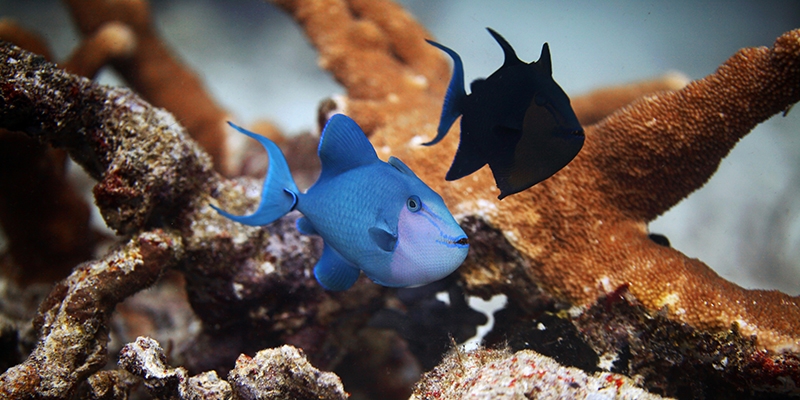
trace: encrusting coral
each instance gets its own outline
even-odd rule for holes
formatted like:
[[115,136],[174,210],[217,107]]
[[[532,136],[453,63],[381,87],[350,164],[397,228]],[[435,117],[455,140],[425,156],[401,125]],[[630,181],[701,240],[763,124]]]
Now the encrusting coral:
[[309,364],[302,352],[291,346],[283,346],[279,348],[259,351],[253,358],[242,354],[237,360],[236,367],[229,373],[228,381],[222,380],[213,371],[189,377],[185,368],[169,368],[166,364],[166,357],[163,350],[157,342],[148,338],[139,337],[135,342],[127,345],[122,349],[120,357],[120,366],[135,375],[143,378],[150,394],[157,398],[195,398],[218,399],[236,398],[245,399],[272,398],[302,399],[306,398],[327,399],[346,399],[347,395],[339,378],[333,373],[320,371]]
[[562,366],[550,358],[529,350],[524,350],[513,353],[503,350],[490,350],[480,349],[465,353],[453,351],[433,370],[425,374],[416,387],[410,400],[431,399],[463,399],[467,398],[494,399],[563,398],[574,399],[662,399],[663,397],[646,392],[631,379],[622,375],[606,372],[587,373],[581,369]]
[[[442,179],[458,143],[454,134],[435,147],[419,146],[435,132],[450,71],[445,58],[423,40],[430,36],[403,8],[389,1],[362,0],[274,1],[296,18],[320,53],[320,62],[348,91],[339,105],[366,130],[381,157],[398,156],[441,195],[469,234],[472,252],[452,283],[468,294],[486,297],[501,293],[508,297],[507,308],[497,315],[494,337],[524,338],[532,320],[537,331],[548,331],[596,352],[586,359],[618,360],[610,368],[642,377],[644,387],[665,394],[712,395],[714,383],[732,393],[797,393],[800,382],[800,308],[798,298],[771,291],[746,290],[722,279],[704,264],[648,238],[647,223],[706,182],[726,154],[755,125],[800,100],[800,29],[783,34],[772,48],[743,49],[711,75],[677,90],[651,94],[586,127],[585,148],[567,168],[531,189],[500,201],[488,168],[453,183]],[[106,224],[125,238],[101,259],[79,265],[44,301],[35,322],[39,343],[25,361],[2,374],[2,395],[11,398],[68,398],[76,394],[123,398],[142,369],[98,371],[106,365],[109,315],[118,302],[153,283],[166,268],[183,272],[189,301],[204,327],[192,343],[181,345],[185,370],[217,389],[218,398],[230,393],[218,377],[201,371],[230,369],[238,356],[287,343],[303,349],[314,366],[327,370],[346,368],[363,379],[400,379],[402,367],[363,363],[376,350],[360,338],[375,312],[397,302],[394,292],[362,279],[344,293],[322,291],[310,272],[322,249],[319,239],[300,235],[294,228],[295,212],[266,227],[246,227],[222,219],[207,204],[221,204],[241,215],[258,204],[261,182],[251,179],[226,180],[214,171],[209,158],[170,113],[151,106],[129,90],[103,87],[68,73],[5,42],[0,49],[0,128],[23,132],[39,141],[63,148],[98,182],[93,192]],[[78,12],[82,4],[73,1],[74,16],[87,35],[129,6],[135,8],[128,22],[137,44],[135,61],[114,61],[134,87],[150,99],[160,98],[158,79],[140,77],[147,66],[170,57],[163,45],[151,54],[140,54],[142,43],[158,42],[143,1],[97,2],[97,15]],[[677,89],[667,80],[623,94],[619,105],[648,90]],[[599,119],[610,111],[575,107],[583,122]],[[387,353],[407,351],[389,344],[401,341],[396,334],[381,342]],[[708,380],[687,385],[686,366]],[[169,376],[179,376],[181,369],[161,364]],[[216,125],[223,114],[215,114],[203,124]],[[466,372],[443,368],[434,374]],[[497,364],[518,362],[504,356]]]
[[[228,173],[228,150],[225,120],[228,114],[211,97],[197,75],[183,65],[158,35],[151,19],[149,2],[141,0],[111,2],[103,0],[79,1],[65,1],[80,32],[89,37],[102,37],[101,33],[109,30],[109,26],[126,27],[135,44],[129,56],[113,58],[110,62],[131,87],[154,106],[168,108],[211,156],[218,171]],[[96,46],[95,48],[103,49],[109,46]],[[107,41],[106,45],[113,45],[113,41]]]

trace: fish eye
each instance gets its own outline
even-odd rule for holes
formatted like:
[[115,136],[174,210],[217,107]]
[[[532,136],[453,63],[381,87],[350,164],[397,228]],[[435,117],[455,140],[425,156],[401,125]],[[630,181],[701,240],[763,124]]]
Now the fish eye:
[[537,106],[544,106],[546,103],[547,105],[547,98],[539,93],[535,93],[537,94],[534,94],[534,101]]
[[416,212],[420,210],[422,204],[420,199],[417,195],[412,195],[407,199],[406,204],[408,210],[412,212]]

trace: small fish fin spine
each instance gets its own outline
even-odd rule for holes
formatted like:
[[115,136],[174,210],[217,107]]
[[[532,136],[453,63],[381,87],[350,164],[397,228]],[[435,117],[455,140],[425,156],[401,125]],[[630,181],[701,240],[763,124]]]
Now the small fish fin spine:
[[504,62],[503,67],[507,67],[519,64],[524,64],[524,62],[519,59],[511,45],[498,33],[492,29],[487,27],[487,30],[498,43],[501,47],[504,53]]
[[462,104],[467,96],[464,87],[464,79],[463,64],[459,55],[451,49],[434,41],[425,40],[430,44],[438,48],[446,53],[452,58],[454,63],[453,70],[453,74],[448,87],[444,102],[436,137],[429,142],[422,144],[426,146],[434,145],[439,142],[445,137],[453,123],[462,113]]
[[552,68],[551,57],[548,43],[546,41],[543,45],[539,60],[537,60],[536,64],[541,70],[543,72],[548,76],[552,76]]
[[335,114],[329,120],[323,130],[318,149],[318,153],[321,163],[321,174],[318,181],[324,181],[349,170],[381,161],[363,131],[354,120],[344,114]]
[[394,167],[402,173],[412,177],[417,178],[416,174],[404,163],[399,159],[391,155],[387,163]]
[[236,216],[211,205],[220,214],[234,221],[247,225],[256,226],[265,225],[273,222],[294,209],[297,204],[299,190],[292,177],[284,155],[275,143],[265,137],[249,131],[229,122],[229,125],[238,131],[258,141],[268,152],[269,160],[268,171],[262,191],[259,207],[253,214],[245,216]]

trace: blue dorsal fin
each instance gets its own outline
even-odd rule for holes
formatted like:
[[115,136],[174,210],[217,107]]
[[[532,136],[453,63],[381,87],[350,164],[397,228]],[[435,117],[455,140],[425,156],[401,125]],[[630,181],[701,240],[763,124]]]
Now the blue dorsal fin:
[[551,57],[549,49],[549,45],[546,41],[543,45],[539,60],[537,60],[536,64],[543,72],[547,74],[547,76],[552,76],[552,68]]
[[266,178],[262,190],[260,203],[258,208],[253,214],[245,216],[237,216],[224,211],[213,205],[210,206],[227,218],[246,225],[257,226],[269,224],[295,208],[299,191],[292,177],[287,163],[283,154],[277,145],[267,138],[242,128],[228,121],[229,125],[238,131],[258,141],[268,152],[269,164]]
[[355,283],[359,276],[360,270],[353,266],[331,247],[325,243],[322,255],[315,266],[314,271],[315,278],[325,289],[335,291],[340,291],[348,289]]
[[504,63],[502,67],[506,67],[525,63],[519,59],[514,50],[508,42],[498,33],[492,29],[487,27],[486,28],[493,37],[498,43],[501,47],[504,53]]
[[361,128],[349,117],[342,114],[336,114],[330,118],[323,130],[318,150],[318,154],[321,162],[321,171],[320,180],[327,179],[352,169],[380,161],[372,145]]
[[437,143],[443,139],[456,119],[462,114],[462,104],[467,96],[464,87],[464,79],[463,64],[459,55],[454,51],[436,42],[429,40],[425,40],[430,44],[438,48],[446,53],[452,58],[454,63],[453,70],[453,74],[446,93],[441,114],[440,121],[437,131],[437,136],[429,142],[422,145],[429,146]]

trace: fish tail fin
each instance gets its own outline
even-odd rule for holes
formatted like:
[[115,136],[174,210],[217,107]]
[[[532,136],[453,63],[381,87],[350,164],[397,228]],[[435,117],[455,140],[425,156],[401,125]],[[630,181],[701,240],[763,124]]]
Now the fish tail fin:
[[268,152],[269,160],[268,172],[263,187],[259,207],[253,214],[244,216],[236,216],[211,205],[220,214],[232,220],[246,225],[257,226],[268,224],[278,219],[294,209],[297,203],[299,191],[292,177],[285,158],[278,146],[268,138],[246,130],[228,121],[230,126],[242,133],[258,141]]
[[462,104],[467,95],[464,88],[464,79],[463,64],[459,55],[451,49],[436,42],[429,40],[425,40],[430,44],[438,48],[448,54],[454,61],[453,73],[445,98],[436,137],[429,142],[422,144],[428,146],[438,143],[443,139],[456,119],[462,114]]

